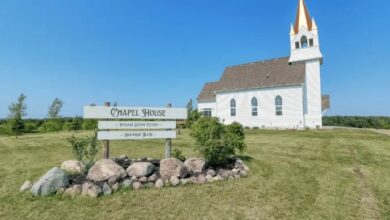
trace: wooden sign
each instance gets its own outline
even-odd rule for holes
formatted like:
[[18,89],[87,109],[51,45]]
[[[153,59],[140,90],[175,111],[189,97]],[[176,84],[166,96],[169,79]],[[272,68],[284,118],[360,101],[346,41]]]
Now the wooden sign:
[[137,107],[120,107],[98,106],[84,106],[84,118],[89,119],[187,119],[187,108],[159,108]]
[[174,121],[99,121],[98,124],[98,128],[101,129],[112,129],[117,130],[121,129],[128,130],[132,130],[136,129],[140,130],[145,129],[175,129],[176,127],[176,122]]
[[98,140],[131,140],[150,139],[159,139],[172,138],[176,138],[176,131],[172,130],[174,131],[99,131],[97,136]]

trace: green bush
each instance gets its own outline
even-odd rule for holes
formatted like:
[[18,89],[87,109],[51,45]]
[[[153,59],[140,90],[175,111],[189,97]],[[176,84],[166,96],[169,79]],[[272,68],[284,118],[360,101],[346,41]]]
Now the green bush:
[[64,121],[60,119],[51,119],[47,121],[46,121],[41,125],[40,130],[42,132],[57,132],[63,130],[64,125]]
[[38,128],[37,124],[33,122],[26,122],[25,125],[25,131],[26,133],[30,133],[36,131]]
[[186,159],[186,158],[183,154],[183,152],[179,149],[173,149],[172,155],[173,157],[178,159],[182,161],[185,161]]
[[97,129],[97,120],[87,119],[85,120],[83,120],[82,127],[82,129],[87,130],[93,130]]
[[0,125],[0,134],[3,135],[12,135],[12,132],[8,124],[6,123],[4,123]]
[[88,169],[94,164],[99,148],[99,143],[97,139],[97,134],[95,131],[95,135],[91,137],[88,136],[84,138],[80,138],[76,137],[73,135],[69,138],[67,139],[70,144],[72,148],[72,152],[76,160],[81,161],[86,165],[87,169]]
[[234,123],[230,125],[226,126],[221,123],[215,118],[201,118],[193,124],[191,132],[191,136],[195,137],[196,143],[196,150],[198,150],[210,165],[215,167],[222,166],[227,163],[229,158],[234,155],[238,152],[242,153],[246,146],[244,139],[245,139],[244,128],[238,123]]

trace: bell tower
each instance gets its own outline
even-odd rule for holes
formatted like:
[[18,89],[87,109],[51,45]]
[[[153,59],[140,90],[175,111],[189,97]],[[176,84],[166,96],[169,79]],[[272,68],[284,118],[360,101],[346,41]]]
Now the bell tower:
[[323,57],[320,48],[318,30],[315,20],[311,17],[304,0],[299,0],[295,24],[291,26],[290,37],[291,49],[291,53],[289,61],[291,65],[297,62],[303,62],[305,65],[305,82],[302,89],[303,93],[303,101],[304,127],[313,128],[322,128],[322,109],[321,82],[320,65],[321,67]]
[[316,60],[320,60],[322,64],[322,55],[320,51],[320,46],[319,42],[318,29],[315,20],[311,17],[304,0],[299,0],[297,13],[296,17],[295,24],[291,26],[290,34],[291,54],[289,62],[292,63],[301,61]]

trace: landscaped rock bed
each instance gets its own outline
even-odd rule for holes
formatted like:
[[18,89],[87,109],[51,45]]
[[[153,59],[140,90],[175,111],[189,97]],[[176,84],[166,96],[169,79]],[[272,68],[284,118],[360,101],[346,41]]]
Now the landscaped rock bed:
[[150,188],[154,187],[158,188],[190,184],[203,184],[211,182],[228,180],[242,177],[248,175],[249,169],[240,159],[232,158],[229,163],[222,168],[215,168],[208,166],[204,159],[198,158],[189,158],[183,162],[174,158],[159,160],[154,160],[150,158],[143,158],[131,160],[126,156],[122,156],[114,159],[103,159],[98,161],[85,173],[86,168],[84,164],[73,160],[65,161],[61,164],[60,168],[56,167],[51,169],[36,182],[26,181],[21,187],[21,191],[31,190],[32,194],[38,196],[46,196],[54,194],[62,194],[73,197],[80,195],[92,197],[97,197],[101,195],[109,195],[117,191],[121,188],[138,190],[142,188]]

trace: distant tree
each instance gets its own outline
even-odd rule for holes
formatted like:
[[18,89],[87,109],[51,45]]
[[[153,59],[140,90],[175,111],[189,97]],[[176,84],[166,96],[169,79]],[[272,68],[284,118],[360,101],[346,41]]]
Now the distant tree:
[[13,103],[9,106],[10,115],[9,116],[8,125],[10,129],[15,136],[17,138],[21,133],[22,135],[25,126],[24,125],[23,117],[26,116],[27,105],[25,103],[26,97],[23,93],[18,97],[17,102]]
[[57,98],[55,98],[52,103],[50,107],[49,105],[48,116],[51,119],[56,119],[61,116],[59,114],[63,106],[63,101]]
[[75,117],[74,117],[70,124],[70,128],[69,129],[75,132],[81,130],[82,128],[83,121],[81,117],[77,116]]
[[118,105],[117,101],[116,103],[115,101],[113,104],[114,107],[117,107]]
[[198,112],[198,110],[196,109],[194,110],[193,110],[188,114],[187,125],[190,129],[191,128],[193,124],[201,118],[202,114]]
[[187,110],[189,116],[190,114],[193,110],[193,102],[191,98],[188,102],[186,108],[187,106]]

